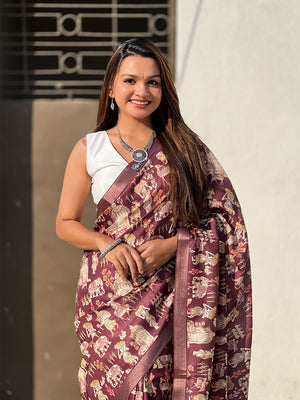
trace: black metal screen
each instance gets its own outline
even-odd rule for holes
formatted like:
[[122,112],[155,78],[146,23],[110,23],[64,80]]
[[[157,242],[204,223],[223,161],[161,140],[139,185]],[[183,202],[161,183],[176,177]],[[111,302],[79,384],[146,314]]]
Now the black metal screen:
[[31,2],[24,0],[2,0],[1,22],[1,92],[3,98],[98,98],[107,62],[113,51],[119,43],[133,36],[142,36],[153,40],[161,49],[173,65],[173,24],[174,0],[154,1],[145,0],[141,1],[114,0],[106,1],[49,1]]

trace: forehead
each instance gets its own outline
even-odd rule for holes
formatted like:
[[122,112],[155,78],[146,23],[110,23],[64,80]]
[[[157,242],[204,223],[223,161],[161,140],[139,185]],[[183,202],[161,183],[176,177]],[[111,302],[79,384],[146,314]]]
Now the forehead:
[[148,57],[144,57],[137,55],[129,56],[124,59],[121,63],[119,67],[118,74],[116,75],[121,76],[125,74],[135,75],[142,78],[149,76],[155,75],[159,75],[160,73],[159,67],[157,63],[154,59]]

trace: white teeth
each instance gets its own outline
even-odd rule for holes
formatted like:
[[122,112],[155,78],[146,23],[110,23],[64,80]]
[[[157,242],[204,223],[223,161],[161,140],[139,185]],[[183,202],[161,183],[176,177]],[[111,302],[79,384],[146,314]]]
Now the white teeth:
[[132,103],[139,105],[146,105],[150,102],[146,101],[148,102],[135,101],[131,100]]

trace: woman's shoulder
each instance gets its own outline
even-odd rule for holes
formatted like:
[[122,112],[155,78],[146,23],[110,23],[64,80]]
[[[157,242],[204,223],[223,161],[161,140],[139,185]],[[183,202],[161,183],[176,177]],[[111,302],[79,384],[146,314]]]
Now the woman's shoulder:
[[78,141],[75,145],[75,147],[77,147],[82,150],[85,149],[86,149],[87,144],[87,140],[86,137],[87,136],[83,137],[80,139]]
[[85,156],[87,147],[87,142],[86,137],[83,137],[77,141],[74,146],[71,153],[71,156]]
[[84,138],[79,139],[74,146],[69,157],[69,159],[68,164],[73,166],[74,165],[83,165],[85,164],[86,156],[86,150],[87,146],[86,137],[82,137]]

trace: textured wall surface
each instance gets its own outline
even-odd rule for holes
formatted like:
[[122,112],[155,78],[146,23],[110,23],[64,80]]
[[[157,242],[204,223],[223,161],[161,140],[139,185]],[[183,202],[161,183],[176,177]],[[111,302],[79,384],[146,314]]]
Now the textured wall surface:
[[[55,221],[64,172],[68,157],[75,143],[87,133],[93,131],[97,110],[97,101],[37,100],[33,103],[32,122],[32,192],[33,214],[33,255],[32,280],[34,355],[34,400],[74,400],[80,398],[77,377],[80,359],[80,353],[73,323],[74,318],[75,294],[82,251],[60,241],[55,235]],[[90,200],[83,219],[86,226],[92,228],[95,215],[95,208]]]
[[254,309],[254,331],[252,364],[249,400],[295,400],[300,398],[300,380],[299,376],[300,342],[299,336],[300,322],[299,260],[298,253],[299,234],[297,206],[300,194],[299,188],[300,70],[300,4],[298,0],[254,0],[250,1],[230,0],[189,0],[189,8],[185,0],[177,0],[177,58],[176,67],[177,82],[183,114],[187,122],[212,149],[231,178],[241,202],[249,233],[252,262]]

